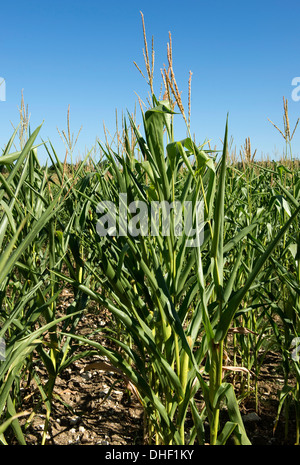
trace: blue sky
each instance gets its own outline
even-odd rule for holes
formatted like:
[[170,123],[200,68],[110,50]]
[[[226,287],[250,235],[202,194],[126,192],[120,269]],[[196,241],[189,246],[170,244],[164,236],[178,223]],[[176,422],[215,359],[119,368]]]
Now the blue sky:
[[[284,143],[282,137],[268,121],[268,117],[282,128],[283,95],[288,99],[291,127],[300,115],[300,101],[292,101],[292,79],[300,75],[299,47],[300,41],[300,2],[295,0],[225,1],[163,1],[75,1],[17,1],[1,2],[0,55],[0,75],[6,81],[6,101],[0,101],[0,148],[4,147],[19,119],[18,110],[23,88],[25,101],[29,106],[31,130],[43,123],[38,141],[50,139],[60,158],[64,159],[65,149],[57,130],[66,129],[67,108],[70,104],[71,131],[75,134],[82,128],[74,154],[74,158],[80,157],[95,144],[96,138],[103,140],[103,122],[112,135],[115,130],[115,111],[119,116],[119,125],[122,112],[133,111],[137,101],[136,92],[144,101],[148,94],[148,86],[134,66],[135,60],[144,71],[142,26],[140,12],[144,13],[148,42],[154,35],[155,61],[155,91],[159,94],[161,81],[160,70],[167,62],[166,53],[169,30],[172,35],[174,71],[186,105],[189,71],[193,71],[192,84],[192,109],[191,128],[199,143],[209,139],[221,149],[227,112],[229,112],[229,131],[238,152],[246,137],[250,137],[253,149],[257,149],[258,157],[262,154],[275,158],[282,154]],[[182,139],[187,135],[179,115],[175,120],[175,139]],[[300,126],[293,139],[294,155],[300,154]]]

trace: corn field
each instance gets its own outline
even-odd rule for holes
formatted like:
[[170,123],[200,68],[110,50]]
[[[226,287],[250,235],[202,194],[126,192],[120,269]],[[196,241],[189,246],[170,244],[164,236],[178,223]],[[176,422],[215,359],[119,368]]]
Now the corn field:
[[[27,433],[35,416],[42,413],[44,425],[40,443],[47,444],[47,434],[52,416],[56,384],[65,371],[77,361],[82,360],[99,370],[118,373],[124,381],[131,396],[135,396],[143,409],[143,444],[158,445],[251,444],[240,411],[248,398],[254,399],[256,412],[260,403],[258,388],[265,358],[271,352],[279,355],[279,369],[284,382],[278,387],[277,414],[274,418],[274,431],[284,415],[287,427],[290,414],[295,419],[291,433],[295,444],[299,444],[300,398],[300,367],[298,354],[300,305],[300,163],[293,158],[287,103],[284,99],[285,128],[281,131],[286,144],[286,155],[279,161],[257,161],[248,138],[238,160],[232,155],[228,138],[230,119],[224,115],[224,133],[221,147],[212,149],[209,143],[196,143],[190,132],[190,112],[185,113],[175,78],[170,44],[168,48],[168,66],[162,73],[165,95],[156,97],[153,90],[153,67],[146,46],[144,54],[150,87],[150,97],[146,109],[141,105],[141,124],[129,113],[122,117],[122,128],[117,134],[116,143],[99,143],[100,160],[94,160],[90,153],[79,163],[63,162],[50,142],[42,142],[52,166],[41,166],[39,159],[39,127],[32,132],[22,125],[15,129],[0,157],[0,335],[2,343],[0,369],[0,440],[2,444],[27,444]],[[150,217],[153,203],[173,206],[191,204],[192,218],[190,229],[177,234],[177,216],[174,208],[170,209],[168,235],[163,229],[163,216],[159,217],[155,234],[143,234],[141,208]],[[93,313],[105,311],[109,318],[109,325],[96,329],[102,340],[94,339],[95,331],[79,332],[79,325],[88,322],[92,305]],[[197,228],[196,205],[202,205],[201,240],[191,247],[188,242],[191,230]],[[176,139],[176,123],[180,117],[186,122],[187,136],[181,140]],[[32,409],[24,408],[24,397],[32,383],[35,387]],[[62,312],[58,304],[61,295],[67,287],[73,296]],[[100,209],[104,203],[114,207],[114,217]],[[20,150],[13,151],[19,135]],[[107,234],[98,234],[108,224]],[[40,377],[41,366],[48,376]],[[69,139],[68,154],[73,140]]]

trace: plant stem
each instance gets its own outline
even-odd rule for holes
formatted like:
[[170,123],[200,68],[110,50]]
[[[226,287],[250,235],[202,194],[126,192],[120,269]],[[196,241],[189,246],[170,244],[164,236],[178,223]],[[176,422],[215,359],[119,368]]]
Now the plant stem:
[[223,340],[218,344],[212,344],[212,358],[210,372],[210,401],[212,408],[212,422],[210,436],[210,444],[215,446],[217,439],[219,428],[219,424],[220,406],[216,395],[220,386],[221,386],[222,380],[223,356]]

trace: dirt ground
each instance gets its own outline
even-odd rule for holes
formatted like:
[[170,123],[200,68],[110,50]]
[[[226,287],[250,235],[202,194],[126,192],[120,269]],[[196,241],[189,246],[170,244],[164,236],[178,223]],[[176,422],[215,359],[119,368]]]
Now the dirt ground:
[[[127,445],[142,444],[143,438],[143,411],[138,402],[127,394],[123,381],[117,374],[94,371],[83,372],[85,363],[77,362],[64,372],[58,380],[55,390],[55,397],[46,444],[61,445]],[[45,415],[43,413],[36,415],[26,435],[28,444],[40,444],[43,432]]]
[[[75,362],[67,368],[58,379],[55,387],[54,394],[53,408],[47,435],[47,445],[143,445],[143,410],[135,395],[128,391],[121,376],[117,373],[92,369],[85,372],[85,367],[93,362],[104,358],[95,356],[91,359],[80,360]],[[273,435],[273,429],[278,407],[278,396],[277,391],[281,389],[283,380],[280,371],[280,360],[276,354],[270,353],[265,359],[261,372],[259,384],[259,408],[256,412],[253,398],[249,397],[241,405],[241,412],[249,439],[253,445],[292,445],[295,441],[295,416],[292,409],[290,413],[287,438],[285,438],[285,428],[284,413],[281,414],[278,426]],[[26,430],[26,440],[28,445],[37,445],[41,444],[45,421],[45,409],[41,407]],[[23,410],[31,411],[40,397],[34,383],[23,391]],[[105,323],[105,316],[97,313],[85,315],[81,323],[82,333]],[[40,365],[39,374],[42,380],[46,373]],[[19,421],[24,424],[25,418]]]

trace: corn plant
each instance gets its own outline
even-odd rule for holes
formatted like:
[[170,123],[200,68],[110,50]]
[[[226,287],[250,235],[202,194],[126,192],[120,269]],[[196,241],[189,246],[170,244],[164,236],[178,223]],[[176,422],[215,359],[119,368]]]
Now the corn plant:
[[[288,433],[288,421],[291,401],[294,402],[296,415],[296,437],[295,444],[299,444],[300,431],[299,424],[299,361],[298,348],[300,329],[299,323],[300,311],[300,283],[299,252],[300,240],[298,228],[298,221],[296,220],[290,232],[285,238],[284,245],[279,256],[272,258],[273,265],[278,279],[281,284],[282,293],[280,299],[274,301],[270,295],[268,296],[272,311],[269,315],[277,342],[277,347],[282,357],[282,365],[284,376],[284,384],[283,388],[279,394],[278,414],[275,422],[274,431],[276,429],[282,408],[285,404],[285,432],[286,438]],[[286,205],[292,205],[296,208],[299,208],[299,193],[296,199],[292,193],[278,182],[278,190],[284,194]],[[296,381],[294,386],[290,385],[291,375]],[[276,324],[275,317],[279,317],[281,325]],[[290,189],[294,192],[293,184]]]
[[[23,382],[28,385],[32,378],[38,384],[41,394],[41,402],[46,408],[46,420],[42,442],[45,442],[48,424],[51,413],[51,405],[53,389],[57,376],[70,360],[72,353],[69,341],[59,337],[58,328],[63,324],[69,328],[75,325],[85,305],[83,296],[78,294],[68,310],[67,315],[58,316],[56,310],[57,299],[62,289],[54,278],[53,272],[60,264],[66,253],[63,231],[68,234],[68,225],[64,228],[59,219],[64,197],[70,186],[62,183],[53,197],[49,190],[48,169],[42,170],[37,159],[37,148],[32,146],[41,128],[37,128],[29,138],[21,151],[9,154],[17,129],[10,140],[0,160],[0,166],[5,168],[0,175],[1,179],[0,197],[1,201],[0,240],[2,253],[0,282],[1,290],[0,337],[6,341],[5,357],[0,366],[0,416],[6,415],[9,419],[4,424],[11,425],[20,444],[26,443],[24,432],[19,423],[17,411],[22,405],[20,390]],[[33,352],[43,362],[49,376],[48,381],[44,387],[33,364]],[[1,442],[6,443],[5,435],[1,433]],[[74,213],[69,222],[73,223],[76,216]],[[34,414],[34,410],[28,418],[29,424]],[[25,374],[29,369],[29,376]]]
[[[108,358],[115,367],[123,372],[135,387],[147,418],[148,443],[177,444],[193,443],[196,439],[201,444],[205,443],[204,418],[209,418],[211,444],[225,443],[232,434],[237,442],[244,444],[249,443],[242,421],[232,385],[223,381],[223,373],[227,368],[223,365],[224,346],[231,324],[244,298],[278,243],[296,217],[299,207],[255,262],[242,282],[237,283],[236,278],[243,259],[244,242],[248,234],[256,228],[260,221],[258,217],[231,236],[227,231],[226,237],[231,239],[223,243],[227,226],[224,209],[227,149],[227,124],[225,133],[223,154],[216,166],[206,150],[198,146],[189,138],[175,142],[173,138],[173,112],[166,101],[158,102],[153,95],[153,107],[143,114],[144,138],[129,115],[129,119],[143,160],[138,162],[128,143],[129,138],[125,122],[124,153],[116,153],[108,146],[102,148],[109,162],[106,173],[94,172],[94,183],[89,175],[90,193],[82,192],[84,211],[93,207],[95,221],[89,221],[85,229],[83,243],[90,258],[85,263],[102,293],[84,284],[77,284],[78,288],[107,309],[122,326],[126,337],[130,336],[131,344],[127,345],[124,341],[108,335],[117,346],[117,350],[110,350],[91,340],[73,335],[83,343],[91,345]],[[190,231],[176,236],[176,216],[173,209],[170,215],[171,227],[167,236],[157,229],[154,235],[144,234],[139,228],[139,234],[130,234],[130,227],[136,219],[133,214],[142,203],[147,205],[146,216],[151,210],[151,202],[174,204],[177,199],[181,204],[188,199],[194,207],[201,200],[204,206],[203,221],[203,240],[195,247],[187,247]],[[100,201],[109,201],[112,211],[116,205],[116,223],[110,211],[101,218],[102,230],[106,220],[108,224],[107,234],[99,235],[96,221]],[[220,431],[220,407],[227,404],[229,419]],[[194,425],[187,440],[185,426],[188,411],[192,416]],[[129,219],[128,232],[124,227],[122,214],[124,210]],[[194,397],[199,390],[203,403],[200,410]],[[169,142],[164,146],[164,129]],[[235,258],[228,260],[229,251]],[[223,272],[228,265],[232,271]],[[194,165],[189,161],[192,156],[195,161]]]
[[[284,405],[288,416],[290,400],[294,402],[296,414],[296,443],[299,443],[299,389],[300,377],[298,351],[300,297],[299,239],[300,187],[299,172],[286,163],[256,164],[249,139],[246,140],[241,164],[230,163],[227,118],[222,149],[216,153],[205,143],[197,144],[190,132],[191,72],[189,80],[189,112],[186,116],[173,71],[171,41],[168,45],[168,67],[162,71],[165,93],[162,99],[156,98],[153,84],[154,50],[150,61],[142,15],[145,46],[144,56],[151,94],[148,109],[144,112],[141,104],[142,130],[130,113],[122,122],[123,133],[117,132],[117,145],[98,144],[104,159],[87,167],[86,158],[78,165],[63,163],[51,143],[43,142],[52,163],[52,170],[39,165],[36,141],[40,128],[28,134],[29,118],[22,97],[20,139],[20,151],[10,152],[19,129],[17,127],[0,158],[0,337],[6,340],[5,358],[0,351],[0,442],[8,445],[12,431],[19,444],[26,444],[26,432],[35,414],[43,407],[45,414],[44,430],[41,443],[45,444],[55,396],[55,383],[65,368],[78,359],[97,354],[107,359],[92,363],[94,369],[115,371],[121,374],[143,407],[145,415],[145,444],[226,444],[229,440],[239,444],[250,444],[240,413],[239,400],[249,394],[253,386],[251,374],[255,374],[255,394],[258,407],[257,383],[264,356],[275,343],[281,354],[285,383],[280,394],[275,428]],[[95,341],[92,334],[82,337],[78,332],[78,325],[90,299],[106,309],[111,319],[109,327],[98,331],[110,344]],[[24,411],[21,387],[29,386],[32,379],[38,388],[40,402],[30,411]],[[61,314],[58,304],[61,292],[68,285],[73,286],[74,300]],[[290,134],[287,103],[284,99],[284,134],[287,152],[292,156],[291,143],[295,130]],[[186,124],[187,132],[185,139],[175,139],[176,104]],[[68,110],[68,131],[61,134],[71,159],[76,141],[70,131]],[[236,393],[228,375],[232,371],[242,375],[242,391]],[[36,364],[43,365],[47,381],[41,380]],[[227,352],[234,351],[233,363],[226,362]],[[295,386],[288,384],[291,376],[295,377]]]

